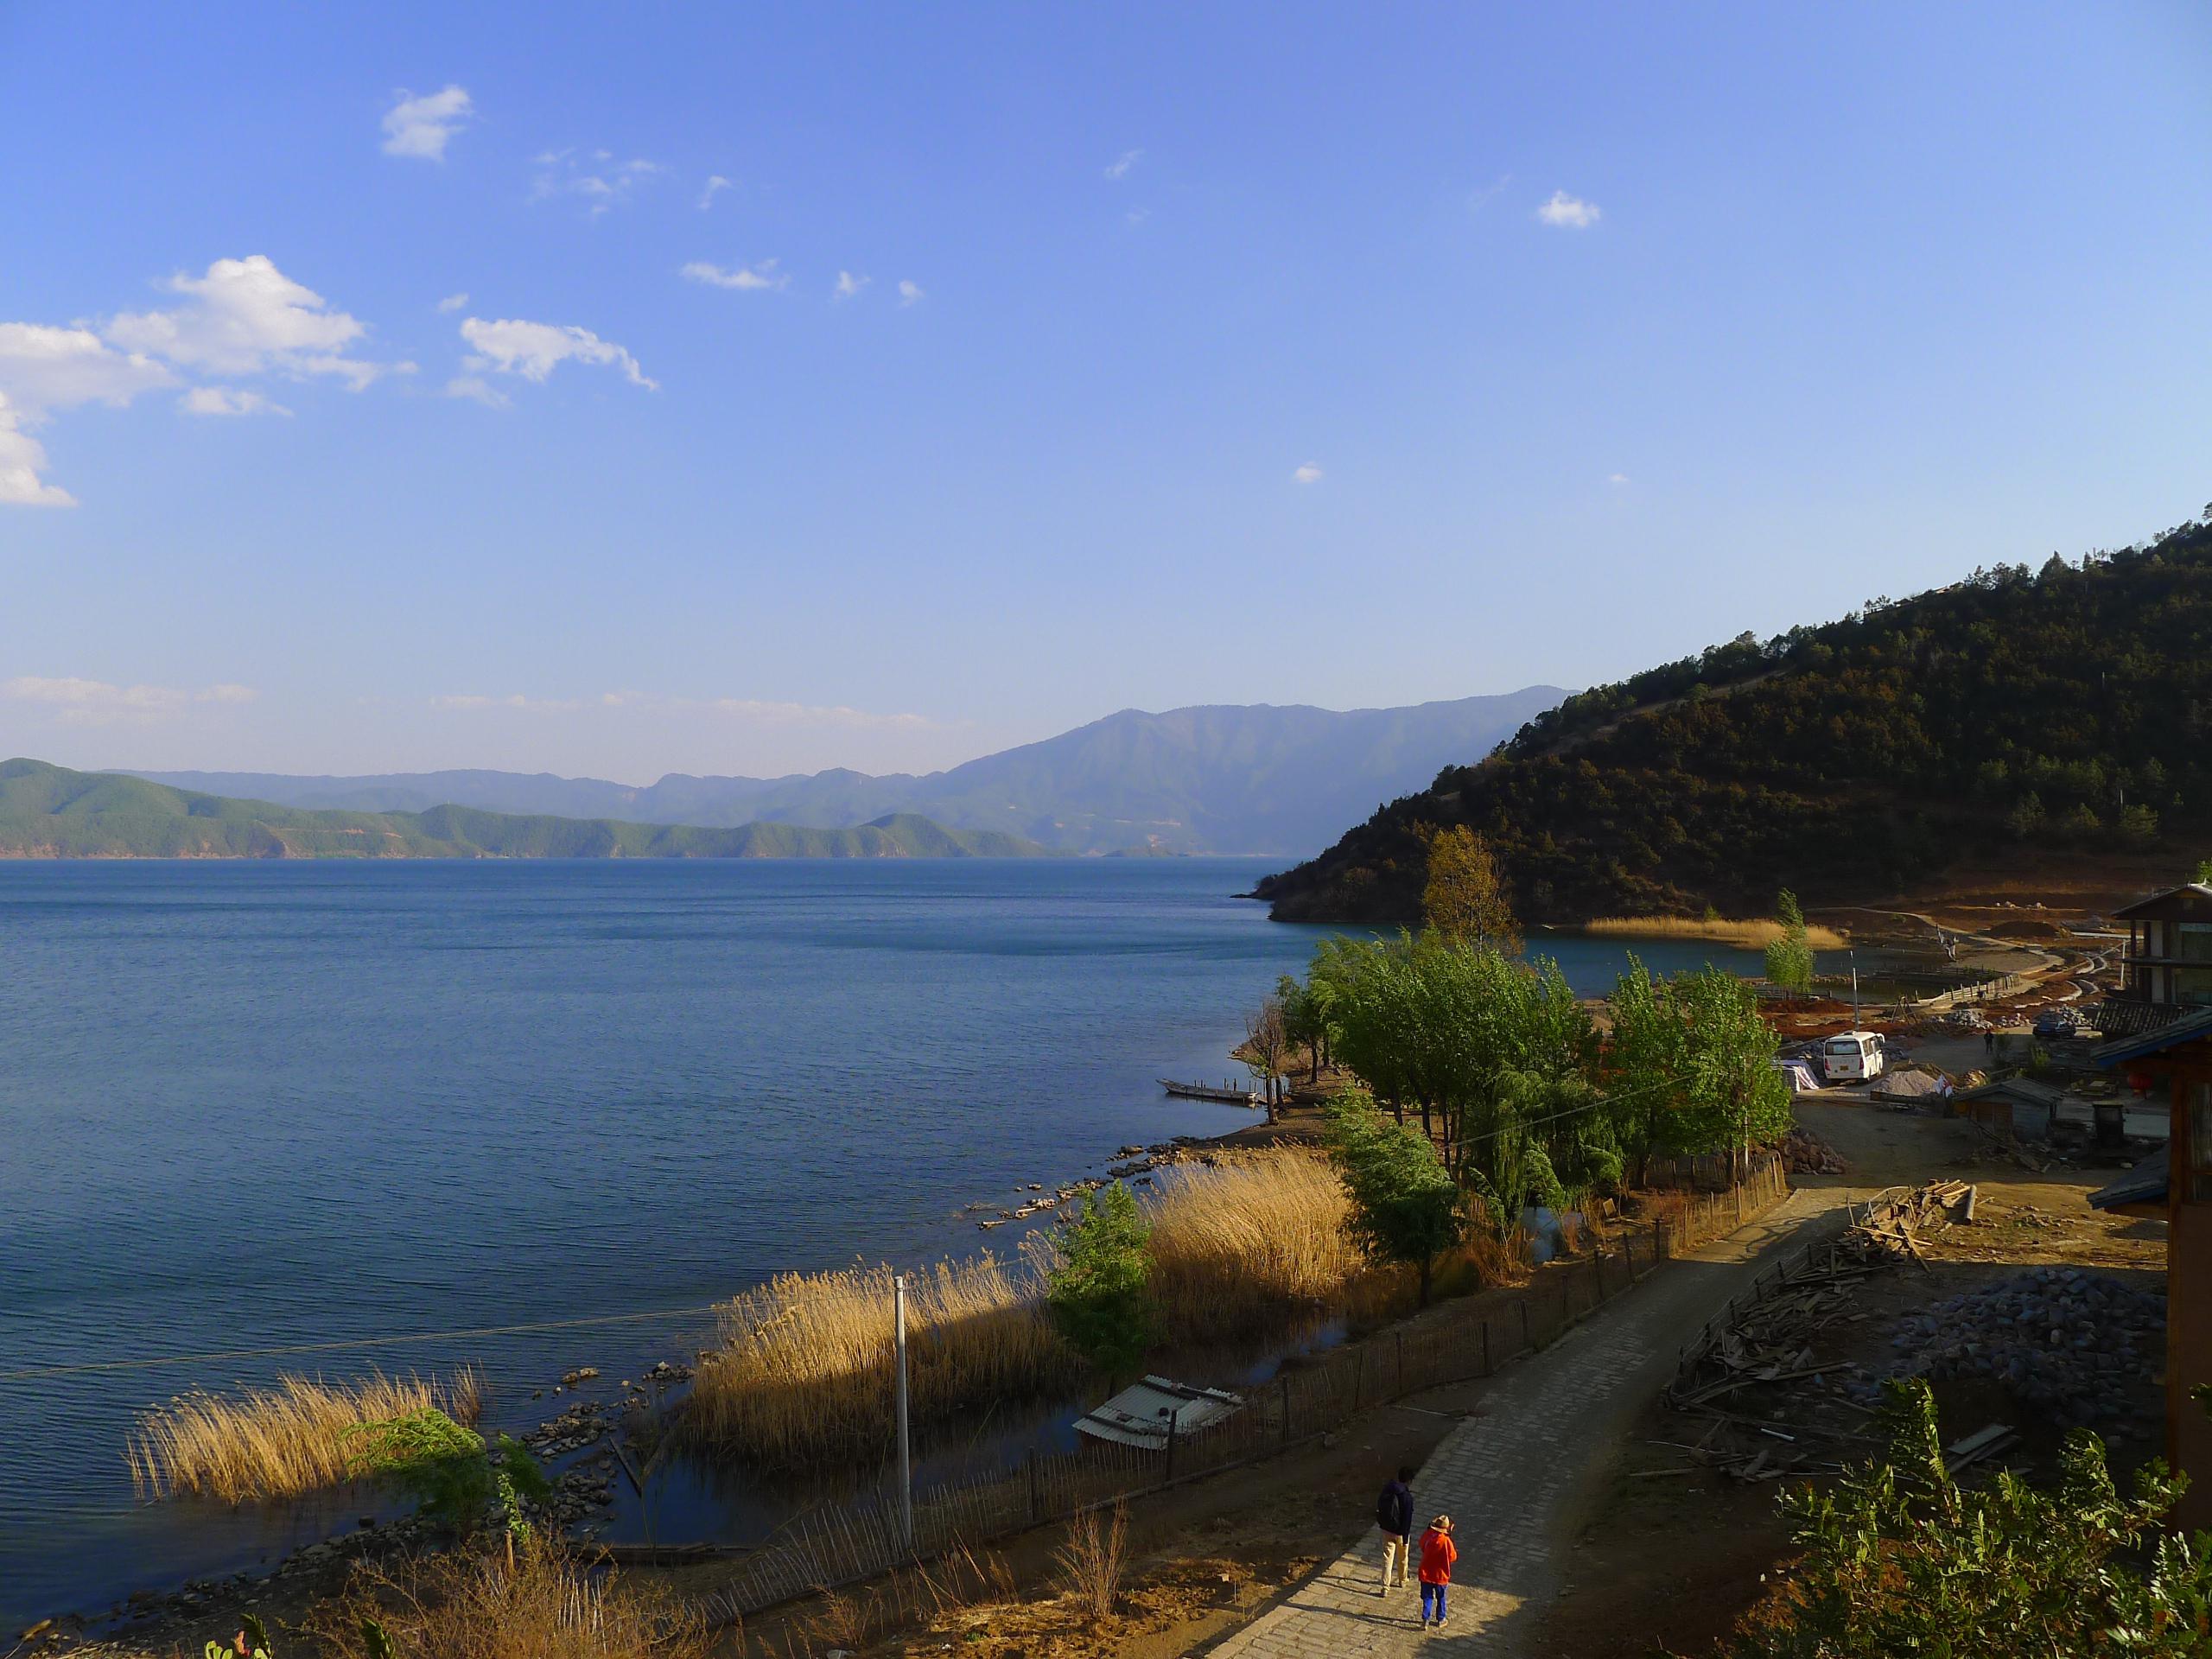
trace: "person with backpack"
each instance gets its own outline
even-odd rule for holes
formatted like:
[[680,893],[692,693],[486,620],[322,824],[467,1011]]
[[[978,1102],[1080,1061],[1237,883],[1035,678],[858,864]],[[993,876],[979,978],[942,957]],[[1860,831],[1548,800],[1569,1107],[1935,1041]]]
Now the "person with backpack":
[[1429,1628],[1433,1605],[1434,1627],[1441,1630],[1447,1621],[1446,1595],[1458,1552],[1452,1539],[1453,1523],[1448,1514],[1439,1514],[1420,1540],[1421,1558],[1420,1573],[1422,1629]]
[[1397,1586],[1402,1589],[1408,1582],[1414,1507],[1409,1484],[1415,1472],[1412,1466],[1401,1466],[1395,1478],[1387,1484],[1377,1499],[1376,1522],[1383,1535],[1382,1586],[1378,1593],[1387,1598],[1392,1585],[1394,1572]]

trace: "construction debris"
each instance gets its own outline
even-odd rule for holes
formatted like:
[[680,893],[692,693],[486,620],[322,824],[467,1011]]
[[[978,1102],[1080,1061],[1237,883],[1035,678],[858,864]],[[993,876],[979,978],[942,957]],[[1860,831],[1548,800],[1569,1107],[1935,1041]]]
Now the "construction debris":
[[1926,1270],[1927,1265],[1921,1249],[1922,1236],[1952,1225],[1971,1224],[1979,1191],[1968,1181],[1936,1181],[1912,1191],[1888,1195],[1870,1206],[1843,1237],[1842,1248],[1862,1261],[1881,1253],[1900,1260],[1909,1257]]
[[1814,1132],[1797,1127],[1783,1137],[1779,1148],[1785,1160],[1789,1173],[1842,1174],[1848,1172],[1848,1164],[1832,1145]]
[[[2037,1268],[1954,1298],[1903,1321],[1891,1342],[1900,1358],[1893,1375],[1936,1378],[1981,1377],[1999,1382],[2024,1404],[2040,1408],[2056,1423],[2082,1426],[2138,1416],[2152,1409],[2147,1384],[2162,1355],[2167,1300],[2160,1292],[2136,1289],[2107,1275],[2070,1268]],[[1854,1390],[1871,1403],[1879,1395],[1879,1382],[1872,1378]]]

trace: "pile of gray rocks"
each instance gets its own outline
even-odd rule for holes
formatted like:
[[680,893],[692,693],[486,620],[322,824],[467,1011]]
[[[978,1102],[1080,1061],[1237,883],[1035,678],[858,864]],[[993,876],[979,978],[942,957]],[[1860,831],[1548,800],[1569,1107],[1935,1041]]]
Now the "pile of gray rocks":
[[1998,1382],[2025,1405],[2040,1408],[2047,1419],[2065,1427],[2118,1424],[2122,1435],[2141,1404],[2140,1385],[2153,1377],[2162,1359],[2167,1303],[2163,1292],[2136,1289],[2109,1276],[2071,1268],[2031,1268],[1904,1318],[1891,1340],[1899,1357],[1891,1375],[1934,1378],[1980,1377]]

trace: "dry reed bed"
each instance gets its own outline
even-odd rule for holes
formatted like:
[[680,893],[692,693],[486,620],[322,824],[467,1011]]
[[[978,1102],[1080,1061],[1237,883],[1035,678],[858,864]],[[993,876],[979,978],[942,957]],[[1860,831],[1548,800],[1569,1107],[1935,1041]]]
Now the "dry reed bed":
[[[1777,920],[1759,918],[1732,919],[1658,917],[1617,917],[1593,919],[1585,924],[1582,931],[1593,936],[1630,938],[1672,938],[1700,940],[1759,950],[1784,935],[1783,925]],[[1808,944],[1815,950],[1838,950],[1848,944],[1848,935],[1827,926],[1808,924],[1806,930]]]
[[362,1424],[435,1408],[461,1423],[474,1423],[480,1414],[483,1389],[480,1375],[466,1367],[445,1382],[373,1372],[362,1379],[336,1383],[285,1375],[274,1386],[225,1396],[197,1390],[143,1413],[125,1449],[135,1486],[143,1496],[200,1495],[230,1503],[289,1497],[345,1484],[354,1476],[346,1431]]
[[711,1643],[701,1611],[669,1595],[640,1591],[612,1569],[596,1573],[583,1567],[558,1544],[535,1535],[515,1551],[512,1571],[497,1554],[456,1554],[400,1563],[395,1569],[360,1567],[344,1596],[317,1605],[307,1626],[333,1659],[375,1659],[361,1623],[372,1618],[387,1631],[398,1655],[456,1659],[705,1659]]
[[[721,1347],[699,1367],[684,1417],[686,1437],[701,1448],[762,1467],[799,1468],[883,1454],[893,1436],[893,1268],[859,1266],[829,1273],[783,1275],[723,1305]],[[1325,1160],[1306,1153],[1284,1153],[1177,1168],[1145,1206],[1153,1224],[1154,1286],[1166,1339],[1195,1341],[1263,1331],[1305,1313],[1338,1306],[1362,1263],[1344,1228],[1346,1200]],[[1044,1305],[1045,1270],[1053,1255],[1047,1234],[1029,1238],[1019,1261],[984,1255],[907,1274],[910,1399],[914,1421],[941,1421],[996,1400],[1033,1397],[1075,1386],[1084,1366],[1053,1330]]]

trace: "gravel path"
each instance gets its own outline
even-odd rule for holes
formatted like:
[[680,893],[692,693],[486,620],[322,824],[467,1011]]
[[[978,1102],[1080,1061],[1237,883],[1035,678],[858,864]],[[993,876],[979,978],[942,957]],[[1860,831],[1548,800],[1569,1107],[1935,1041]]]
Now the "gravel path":
[[1420,1630],[1418,1592],[1410,1587],[1380,1597],[1380,1551],[1371,1526],[1340,1556],[1255,1621],[1211,1649],[1211,1659],[1339,1659],[1339,1656],[1484,1656],[1488,1659],[1522,1655],[1560,1580],[1558,1554],[1570,1545],[1581,1494],[1605,1472],[1622,1435],[1670,1376],[1681,1343],[1808,1226],[1840,1223],[1843,1190],[1798,1189],[1764,1217],[1672,1264],[1574,1327],[1551,1346],[1503,1373],[1483,1395],[1478,1414],[1461,1423],[1435,1451],[1414,1483],[1417,1526],[1440,1510],[1453,1515],[1460,1552],[1445,1630]]

